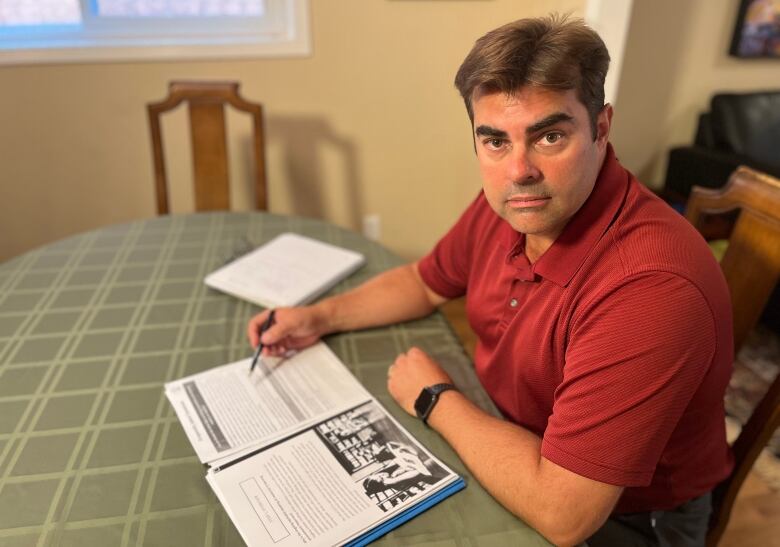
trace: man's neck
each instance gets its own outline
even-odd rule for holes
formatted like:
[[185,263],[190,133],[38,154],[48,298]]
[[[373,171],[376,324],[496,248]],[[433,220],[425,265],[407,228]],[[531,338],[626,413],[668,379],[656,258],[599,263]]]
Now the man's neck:
[[525,254],[531,264],[535,263],[553,244],[560,233],[551,236],[543,235],[533,235],[527,234],[525,242]]

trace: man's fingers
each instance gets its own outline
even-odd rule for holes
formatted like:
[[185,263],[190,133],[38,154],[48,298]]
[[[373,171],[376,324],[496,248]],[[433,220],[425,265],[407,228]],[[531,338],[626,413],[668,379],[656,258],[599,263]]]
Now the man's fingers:
[[263,353],[267,355],[275,357],[284,354],[284,347],[277,345],[265,345],[264,348]]
[[277,308],[275,315],[275,322],[264,332],[260,333],[270,312],[266,311],[257,315],[250,320],[247,333],[250,342],[255,349],[260,342],[264,345],[263,354],[276,356],[284,354],[288,350],[305,348],[316,342],[319,338],[319,334],[312,324],[312,312],[306,308]]
[[270,311],[269,309],[254,316],[249,322],[247,326],[247,336],[252,347],[257,347],[260,340],[260,336],[259,332],[261,327],[265,321]]
[[277,322],[269,328],[263,334],[260,339],[264,345],[273,345],[283,339],[287,334],[287,329],[284,325]]
[[427,354],[421,349],[419,347],[413,346],[407,351],[407,355],[412,358],[416,358],[427,357]]

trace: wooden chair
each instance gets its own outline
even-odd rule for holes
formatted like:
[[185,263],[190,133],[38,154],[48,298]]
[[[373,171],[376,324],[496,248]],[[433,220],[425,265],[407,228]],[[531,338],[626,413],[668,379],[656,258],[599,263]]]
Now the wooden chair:
[[238,94],[239,82],[218,82],[174,81],[169,84],[169,96],[160,102],[147,104],[153,151],[158,214],[169,214],[168,188],[160,125],[160,116],[187,101],[189,105],[189,117],[193,161],[195,208],[199,211],[230,209],[228,163],[224,107],[227,103],[239,111],[248,112],[253,117],[253,134],[255,206],[259,210],[267,210],[268,206],[264,152],[263,115],[261,105],[246,101]]
[[[751,329],[755,326],[764,307],[780,276],[780,180],[742,166],[733,173],[726,186],[717,191],[694,187],[685,215],[695,227],[707,221],[704,215],[720,214],[739,209],[739,214],[730,237],[728,247],[720,263],[731,293],[733,307],[735,353],[741,347]],[[706,544],[713,546],[717,544],[727,525],[735,498],[743,482],[758,456],[780,424],[780,375],[778,375],[763,398],[756,407],[733,445],[735,467],[731,475],[713,491],[713,512]]]

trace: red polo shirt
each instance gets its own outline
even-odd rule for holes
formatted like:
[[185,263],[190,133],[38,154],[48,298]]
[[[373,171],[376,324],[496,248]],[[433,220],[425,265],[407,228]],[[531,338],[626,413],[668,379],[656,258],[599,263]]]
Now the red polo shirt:
[[610,146],[592,194],[544,255],[531,265],[524,254],[524,237],[493,212],[482,193],[419,266],[424,282],[435,292],[450,299],[466,294],[469,322],[479,338],[474,363],[482,384],[506,418],[543,437],[542,456],[574,473],[599,481],[627,487],[615,512],[631,512],[669,509],[709,491],[731,471],[732,457],[725,439],[723,395],[731,373],[733,355],[730,298],[722,273],[709,248],[688,222],[645,188],[618,163]]

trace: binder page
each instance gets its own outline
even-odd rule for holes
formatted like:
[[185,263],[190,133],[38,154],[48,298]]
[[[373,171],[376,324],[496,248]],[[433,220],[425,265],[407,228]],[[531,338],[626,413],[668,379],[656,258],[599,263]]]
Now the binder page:
[[365,534],[413,506],[440,493],[450,484],[461,479],[417,443],[374,399],[331,417],[278,444],[223,468],[210,470],[207,479],[247,544],[251,546],[270,545],[337,545]]
[[221,459],[251,447],[263,446],[334,413],[370,399],[370,395],[325,344],[320,342],[283,360],[262,358],[266,362],[249,375],[251,358],[222,366],[166,384],[166,394],[201,462],[208,463]]
[[295,234],[287,233],[279,236],[268,243],[208,275],[204,281],[208,286],[246,300],[268,307],[291,306],[311,301],[353,272],[363,264],[366,259],[359,253]]

